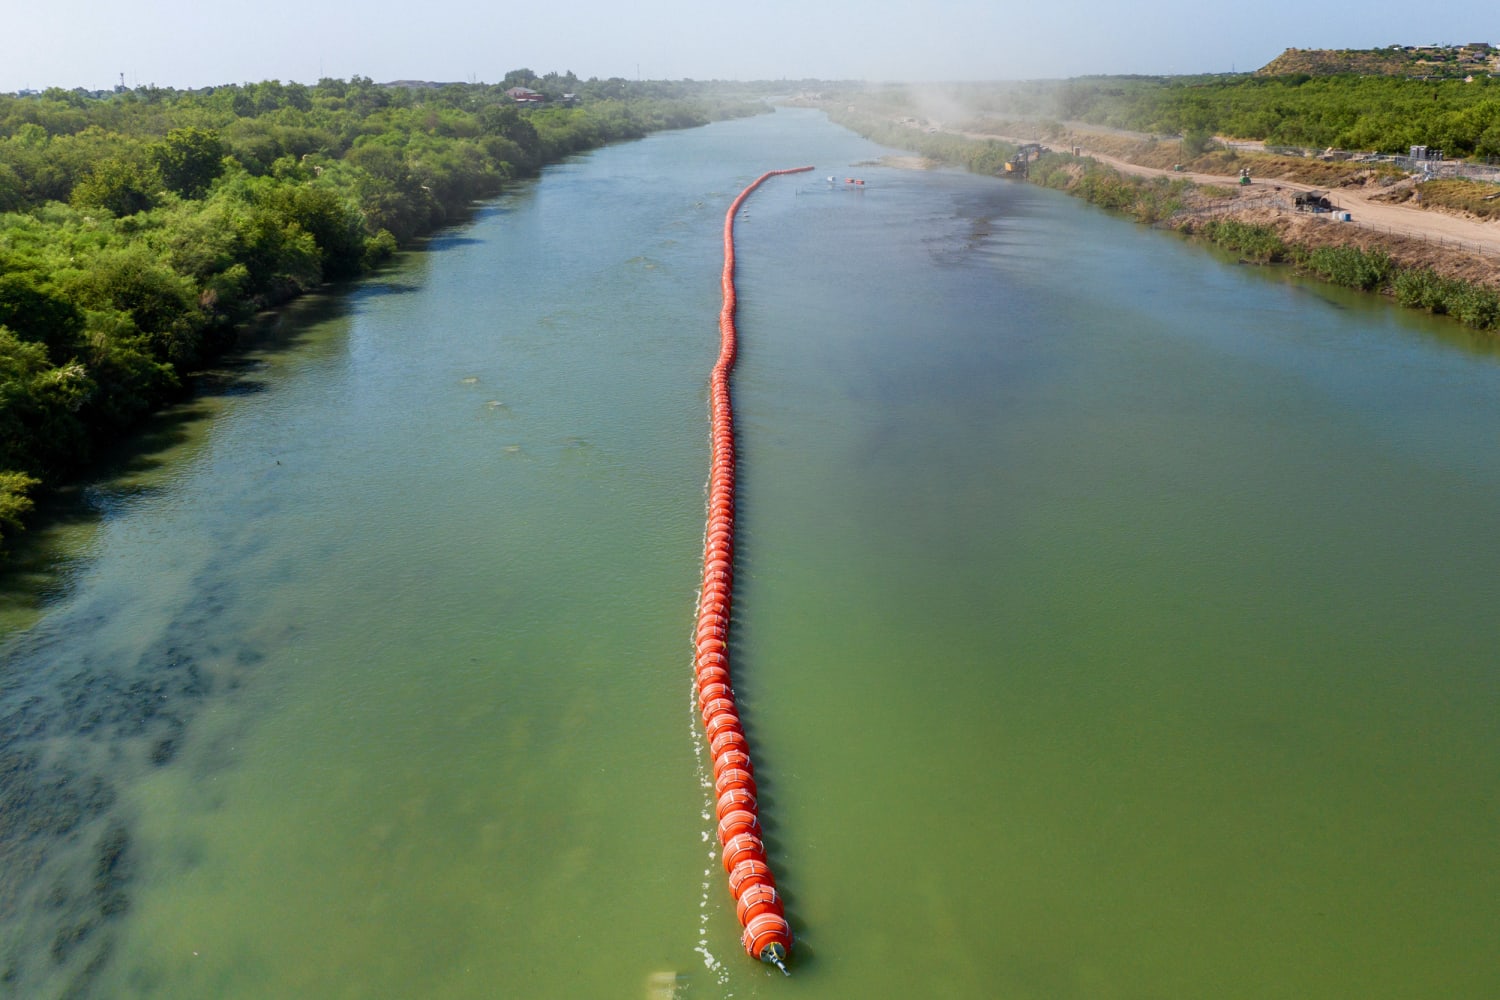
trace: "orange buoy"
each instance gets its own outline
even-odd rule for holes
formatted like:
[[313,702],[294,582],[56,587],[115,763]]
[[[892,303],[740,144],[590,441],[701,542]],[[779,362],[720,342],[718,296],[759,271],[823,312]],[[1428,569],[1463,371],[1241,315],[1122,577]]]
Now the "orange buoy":
[[710,738],[710,750],[712,754],[717,755],[732,746],[748,753],[749,747],[743,733],[737,729],[725,729]]
[[775,964],[786,973],[784,963],[793,942],[790,927],[783,916],[772,913],[761,913],[746,923],[741,943],[749,954],[771,964]]
[[738,768],[724,768],[715,780],[715,793],[720,795],[734,788],[741,788],[747,791],[753,796],[757,794],[757,788],[754,780],[749,772]]
[[759,837],[753,834],[743,833],[733,837],[723,845],[723,865],[726,873],[732,871],[737,864],[747,860],[765,861],[764,846]]
[[737,899],[736,911],[742,925],[747,925],[756,917],[764,913],[771,913],[777,916],[784,916],[782,904],[774,887],[763,883],[757,883],[747,887]]
[[713,763],[715,780],[723,770],[734,768],[753,773],[753,764],[748,754],[743,751],[733,748],[726,750],[715,758]]
[[705,682],[700,675],[699,682],[698,704],[701,711],[705,709],[707,704],[716,699],[731,699],[732,705],[732,692],[727,683],[723,681],[713,681]]
[[743,788],[733,788],[718,796],[716,804],[716,819],[723,819],[728,813],[740,810],[754,813],[758,812],[755,796],[749,791]]
[[730,889],[736,900],[752,885],[762,884],[774,887],[774,878],[771,869],[762,861],[752,858],[741,861],[734,866],[729,874]]
[[728,730],[740,734],[743,741],[743,732],[738,715],[731,711],[721,711],[705,721],[705,729],[711,742]]
[[735,702],[729,697],[716,697],[701,707],[701,712],[706,724],[711,720],[720,715],[732,716],[738,720]]
[[793,941],[761,842],[753,766],[731,686],[728,637],[729,609],[732,600],[735,511],[736,448],[729,378],[737,353],[734,224],[743,203],[767,178],[812,170],[802,167],[765,172],[741,192],[728,207],[723,224],[724,265],[721,274],[720,351],[710,374],[710,477],[707,485],[708,519],[704,537],[703,573],[694,638],[695,697],[712,753],[718,832],[738,918],[744,929],[742,943],[749,954],[783,970]]
[[722,651],[714,652],[701,652],[695,657],[695,661],[700,669],[706,669],[710,667],[717,667],[728,673],[728,663],[727,658]]
[[696,668],[695,673],[697,681],[700,686],[713,685],[722,685],[729,689],[730,683],[730,677],[728,671],[721,666],[713,665],[701,665]]
[[727,844],[729,840],[738,835],[749,834],[759,837],[761,833],[761,828],[756,814],[748,810],[738,809],[730,811],[720,818],[718,825],[718,836],[721,844]]

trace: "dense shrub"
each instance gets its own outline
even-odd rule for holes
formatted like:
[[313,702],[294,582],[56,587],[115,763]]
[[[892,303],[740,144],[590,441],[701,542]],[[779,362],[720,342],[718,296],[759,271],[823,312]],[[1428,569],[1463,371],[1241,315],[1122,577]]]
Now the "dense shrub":
[[1366,250],[1353,246],[1315,247],[1298,253],[1298,263],[1329,281],[1347,287],[1368,291],[1382,288],[1393,275],[1393,263],[1388,255],[1378,250]]
[[1214,243],[1256,261],[1267,263],[1282,261],[1287,257],[1288,249],[1276,231],[1271,227],[1247,223],[1233,218],[1207,221],[1199,225],[1195,230]]

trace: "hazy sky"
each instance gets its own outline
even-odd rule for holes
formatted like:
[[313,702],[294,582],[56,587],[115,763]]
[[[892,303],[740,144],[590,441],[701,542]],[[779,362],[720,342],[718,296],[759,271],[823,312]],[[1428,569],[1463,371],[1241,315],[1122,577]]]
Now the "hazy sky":
[[235,4],[201,0],[0,0],[0,91],[56,86],[94,89],[150,84],[180,88],[271,79],[312,83],[321,77],[495,82],[513,68],[576,73],[579,77],[671,79],[854,79],[916,81],[1055,78],[1095,73],[1175,74],[1257,69],[1289,46],[1308,48],[1500,41],[1493,0],[1460,0],[1414,5],[1404,0],[1371,0],[1355,5],[1286,0],[1228,3],[1199,0],[1024,0],[1013,5],[991,0],[880,0],[832,2],[687,3],[676,0],[534,0],[527,2],[456,0],[257,0]]

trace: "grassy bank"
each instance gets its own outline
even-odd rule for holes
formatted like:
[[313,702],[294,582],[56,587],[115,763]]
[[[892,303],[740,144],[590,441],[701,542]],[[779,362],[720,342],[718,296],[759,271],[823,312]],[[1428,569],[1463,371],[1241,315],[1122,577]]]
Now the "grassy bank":
[[1381,249],[1356,246],[1315,246],[1286,240],[1276,226],[1230,218],[1183,223],[1178,229],[1261,263],[1287,263],[1333,284],[1389,296],[1404,307],[1422,309],[1436,315],[1447,315],[1476,330],[1493,333],[1500,329],[1500,290],[1441,276],[1431,268],[1403,266]]
[[[1207,189],[1187,181],[1129,176],[1089,159],[1050,153],[1032,167],[1031,180],[1148,223],[1169,220],[1192,202],[1201,207],[1205,201],[1223,200],[1225,211],[1205,220],[1186,213],[1171,228],[1231,250],[1255,262],[1287,264],[1336,285],[1389,296],[1403,306],[1449,316],[1474,329],[1487,332],[1500,331],[1500,291],[1468,281],[1445,277],[1432,268],[1403,264],[1379,246],[1323,245],[1295,238],[1286,227],[1235,218],[1232,191]],[[1342,231],[1353,237],[1358,230]]]

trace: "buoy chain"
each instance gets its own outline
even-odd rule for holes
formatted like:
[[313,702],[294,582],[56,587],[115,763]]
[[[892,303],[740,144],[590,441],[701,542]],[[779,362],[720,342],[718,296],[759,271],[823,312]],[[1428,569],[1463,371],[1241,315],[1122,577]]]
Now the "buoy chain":
[[753,765],[732,689],[728,649],[729,614],[732,596],[735,516],[735,443],[729,377],[737,355],[734,223],[742,205],[754,190],[771,177],[812,170],[806,166],[765,172],[743,190],[730,205],[724,220],[723,304],[720,315],[720,354],[710,376],[711,458],[702,583],[694,640],[696,699],[712,754],[717,827],[723,865],[743,930],[742,945],[750,956],[774,965],[789,975],[785,964],[793,941],[761,838]]

